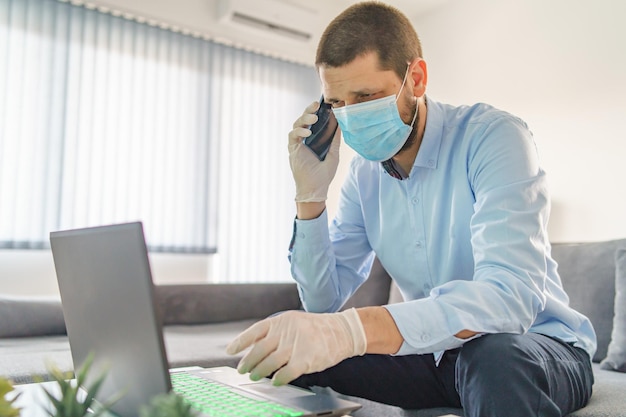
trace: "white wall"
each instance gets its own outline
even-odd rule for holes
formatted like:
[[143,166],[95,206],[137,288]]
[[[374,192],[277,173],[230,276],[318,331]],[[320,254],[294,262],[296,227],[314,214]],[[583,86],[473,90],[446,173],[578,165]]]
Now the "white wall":
[[[145,18],[147,22],[191,32],[199,36],[206,37],[219,42],[309,65],[314,61],[314,55],[318,36],[330,19],[327,14],[313,3],[305,1],[287,1],[279,2],[264,0],[252,0],[247,4],[248,0],[233,0],[225,2],[218,0],[70,0],[94,4],[100,8],[134,16]],[[308,41],[289,38],[239,24],[235,24],[218,15],[219,2],[226,4],[245,4],[240,8],[251,13],[257,8],[272,9],[271,13],[279,21],[284,21],[287,26],[310,33],[314,36]],[[345,0],[334,0],[328,4],[333,16],[346,6]],[[298,15],[304,14],[308,17],[304,22],[298,17],[290,19],[284,18],[289,10]]]
[[[551,235],[552,241],[588,241],[626,237],[626,200],[623,183],[626,178],[626,46],[626,3],[619,0],[461,0],[450,2],[414,22],[422,40],[429,71],[428,93],[433,99],[458,104],[484,101],[516,114],[525,119],[533,130],[544,166],[550,178],[553,200]],[[57,292],[52,261],[49,251],[0,251],[0,292],[23,294],[52,294]],[[153,254],[151,258],[156,282],[203,282],[210,278],[213,267],[209,256]],[[352,152],[343,145],[339,177],[332,185],[328,203],[331,216],[335,212],[338,190]]]
[[[58,295],[58,289],[52,256],[50,250],[2,250],[0,254],[0,294],[45,296]],[[159,284],[188,283],[196,283],[207,282],[211,274],[211,259],[209,255],[191,254],[187,255],[154,253],[150,255],[150,259],[154,281]]]
[[626,90],[626,2],[615,0],[582,1],[578,0],[463,0],[449,3],[414,22],[423,44],[425,58],[429,66],[428,94],[434,99],[455,104],[486,102],[522,117],[533,131],[544,167],[549,175],[553,201],[550,229],[552,241],[590,241],[626,237]]

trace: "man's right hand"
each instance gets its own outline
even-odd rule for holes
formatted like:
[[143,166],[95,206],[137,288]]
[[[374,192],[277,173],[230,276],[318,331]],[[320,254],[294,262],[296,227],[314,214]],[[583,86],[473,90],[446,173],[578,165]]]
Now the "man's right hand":
[[306,108],[304,112],[293,124],[293,129],[289,134],[289,142],[288,147],[290,164],[296,187],[296,193],[295,202],[300,203],[325,202],[330,184],[336,173],[339,160],[340,130],[337,130],[329,151],[324,161],[320,161],[315,154],[302,143],[303,139],[311,135],[311,131],[307,128],[318,120],[315,114],[321,103],[314,102]]

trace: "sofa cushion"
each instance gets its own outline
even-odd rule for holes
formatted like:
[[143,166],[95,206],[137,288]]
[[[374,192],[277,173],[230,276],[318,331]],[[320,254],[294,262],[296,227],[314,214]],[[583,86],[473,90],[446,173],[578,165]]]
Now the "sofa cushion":
[[164,341],[170,368],[176,368],[190,366],[212,367],[217,366],[227,366],[236,367],[244,353],[234,356],[226,354],[226,347],[237,335],[256,322],[258,320],[244,320],[224,323],[220,323],[196,325],[173,325],[164,327]]
[[615,279],[616,291],[614,310],[613,328],[607,356],[601,363],[601,369],[614,370],[622,372],[626,372],[626,249],[619,249],[616,254],[616,281]]
[[68,338],[64,334],[54,336],[22,337],[0,339],[0,377],[8,378],[17,384],[34,382],[38,379],[45,380],[51,379],[47,370],[49,364],[54,365],[64,372],[71,372],[73,367]]
[[626,239],[608,241],[573,244],[554,244],[552,248],[552,254],[558,265],[558,270],[562,280],[564,289],[568,293],[572,307],[588,317],[591,321],[595,329],[598,341],[598,348],[593,358],[594,362],[599,362],[606,357],[611,335],[613,324],[615,289],[615,254],[618,248],[626,248]]
[[[257,320],[232,321],[234,322],[197,325],[179,325],[167,326],[163,328],[164,340],[169,366],[173,368],[192,366],[210,367],[215,366],[236,366],[243,354],[233,356],[226,354],[226,347],[237,335]],[[64,372],[73,372],[73,365],[69,342],[67,336],[41,336],[0,339],[0,377],[6,377],[16,383],[31,383],[39,379],[46,381],[51,379],[47,367],[51,363]]]
[[623,417],[626,404],[624,398],[624,386],[626,386],[626,374],[604,370],[600,369],[599,364],[593,364],[593,369],[595,381],[593,387],[593,393],[586,407],[568,415],[568,417]]
[[27,297],[0,295],[0,338],[19,337],[28,337],[50,335],[61,335],[66,334],[66,330],[60,298],[54,297]]

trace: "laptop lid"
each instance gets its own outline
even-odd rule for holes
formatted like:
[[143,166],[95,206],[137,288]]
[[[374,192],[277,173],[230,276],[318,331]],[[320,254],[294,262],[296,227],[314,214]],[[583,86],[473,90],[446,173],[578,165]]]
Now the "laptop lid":
[[51,244],[66,326],[75,370],[82,365],[91,352],[94,356],[91,374],[94,378],[107,371],[107,376],[101,388],[97,399],[102,403],[122,393],[123,397],[112,406],[112,411],[123,416],[137,415],[137,409],[155,395],[169,391],[171,387],[161,325],[157,318],[150,267],[141,222],[67,231],[51,232]]
[[[123,224],[54,232],[50,236],[52,250],[70,345],[75,369],[81,367],[90,354],[94,355],[91,377],[95,378],[107,371],[107,376],[96,399],[102,404],[123,393],[122,398],[111,407],[111,411],[122,416],[136,416],[140,407],[148,403],[153,396],[170,391],[171,385],[161,323],[155,303],[154,288],[142,224],[137,222]],[[341,416],[362,406],[330,395],[314,394],[291,386],[273,387],[267,378],[253,383],[247,376],[238,374],[234,368],[202,368],[193,373],[225,383],[241,391],[305,410],[307,416]]]

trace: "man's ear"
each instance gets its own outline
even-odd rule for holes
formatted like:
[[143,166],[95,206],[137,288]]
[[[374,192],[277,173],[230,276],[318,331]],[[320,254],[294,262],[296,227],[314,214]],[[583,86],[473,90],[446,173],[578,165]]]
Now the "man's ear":
[[410,64],[410,75],[413,80],[413,95],[416,97],[421,97],[425,94],[426,90],[428,76],[427,67],[426,61],[421,58],[417,58]]

